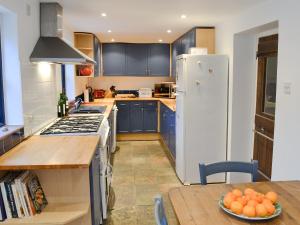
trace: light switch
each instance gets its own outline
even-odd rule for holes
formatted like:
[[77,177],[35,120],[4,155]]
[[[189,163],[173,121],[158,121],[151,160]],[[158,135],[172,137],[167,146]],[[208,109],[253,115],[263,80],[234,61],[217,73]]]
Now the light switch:
[[289,95],[291,95],[291,83],[289,82],[285,82],[283,88],[284,90],[284,94]]

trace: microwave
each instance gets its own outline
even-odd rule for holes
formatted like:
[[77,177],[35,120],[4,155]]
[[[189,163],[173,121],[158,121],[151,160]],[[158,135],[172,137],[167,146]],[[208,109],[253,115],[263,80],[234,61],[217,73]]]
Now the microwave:
[[175,98],[175,87],[176,87],[174,82],[162,82],[164,83],[159,83],[155,84],[154,97],[161,98]]

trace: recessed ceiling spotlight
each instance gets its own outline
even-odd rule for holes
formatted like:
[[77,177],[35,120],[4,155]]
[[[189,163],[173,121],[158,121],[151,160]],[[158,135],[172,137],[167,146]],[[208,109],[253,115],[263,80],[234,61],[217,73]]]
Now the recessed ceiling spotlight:
[[167,33],[171,33],[172,32],[169,28],[167,31]]
[[108,29],[108,33],[111,33],[113,31],[109,30]]
[[115,42],[115,39],[111,39],[111,42]]
[[163,42],[163,40],[161,39],[159,39],[158,42]]
[[186,19],[188,17],[184,14],[182,14],[181,17],[181,19]]
[[102,17],[106,17],[107,15],[107,14],[103,12],[102,14],[101,12],[101,15]]

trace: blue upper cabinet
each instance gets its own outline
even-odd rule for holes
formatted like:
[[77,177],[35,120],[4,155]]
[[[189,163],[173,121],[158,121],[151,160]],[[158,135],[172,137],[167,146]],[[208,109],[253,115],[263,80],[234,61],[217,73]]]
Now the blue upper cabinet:
[[127,45],[120,43],[106,43],[102,45],[103,55],[103,75],[124,75],[126,70],[126,63],[125,46]]
[[126,75],[133,76],[144,76],[148,74],[148,65],[147,67],[148,60],[147,62],[148,54],[148,45],[144,44],[126,44]]
[[101,43],[97,37],[95,35],[94,38],[94,59],[97,63],[94,67],[94,71],[95,77],[100,75],[101,73]]
[[170,74],[170,45],[168,44],[151,44],[150,46],[149,44],[148,64],[148,75],[153,76],[169,76]]
[[189,48],[197,46],[196,45],[196,29],[192,29],[192,30],[185,34],[182,38],[182,54],[188,54]]
[[114,75],[137,76],[170,76],[170,44],[137,44],[105,43],[102,48],[103,60],[103,75]]
[[183,54],[182,47],[182,39],[179,39],[175,41],[172,45],[172,76],[175,77],[176,75],[176,57],[181,54]]

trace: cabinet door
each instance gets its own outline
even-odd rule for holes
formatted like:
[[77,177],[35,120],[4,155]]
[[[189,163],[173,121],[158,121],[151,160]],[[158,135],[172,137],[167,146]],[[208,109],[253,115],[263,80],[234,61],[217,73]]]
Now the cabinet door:
[[118,109],[117,118],[117,132],[120,133],[129,133],[130,131],[130,106],[129,102],[127,102],[123,101],[125,102],[118,102],[117,105]]
[[176,59],[178,55],[182,54],[182,52],[181,39],[179,39],[175,41],[172,45],[172,77],[175,77],[176,75]]
[[188,54],[189,48],[197,46],[196,45],[196,30],[194,29],[185,34],[182,38],[182,51],[183,53],[181,54]]
[[147,62],[148,54],[148,45],[144,44],[127,44],[126,47],[126,73],[127,75],[136,76],[144,76],[148,74]]
[[168,44],[152,44],[150,45],[149,46],[148,67],[148,74],[151,76],[169,76],[170,74],[170,45]]
[[94,36],[94,60],[95,60],[97,64],[95,65],[94,66],[94,76],[96,77],[100,75],[101,73],[101,44],[98,38]]
[[144,132],[157,132],[157,102],[149,101],[145,101],[144,103],[144,107],[143,124],[143,128]]
[[176,134],[175,117],[175,112],[170,112],[169,117],[169,148],[172,155],[175,160],[176,158]]
[[89,168],[90,184],[90,191],[91,205],[92,225],[98,225],[102,223],[101,202],[100,182],[100,162],[99,155],[100,154],[96,153],[93,158]]
[[102,45],[103,49],[103,75],[124,75],[125,73],[125,64],[126,60],[125,51],[125,44],[113,43],[106,43]]
[[130,131],[133,133],[139,133],[143,132],[143,102],[141,101],[135,101],[130,103]]

